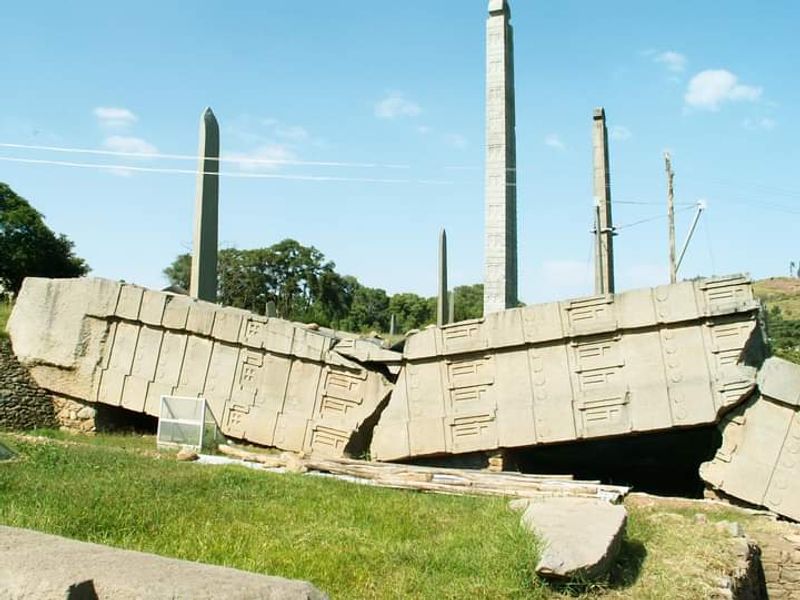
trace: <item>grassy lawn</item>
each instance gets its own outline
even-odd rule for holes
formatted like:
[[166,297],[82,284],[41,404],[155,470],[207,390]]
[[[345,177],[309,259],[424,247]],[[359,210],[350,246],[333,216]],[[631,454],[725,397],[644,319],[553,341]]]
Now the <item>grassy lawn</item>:
[[39,530],[74,538],[263,573],[308,580],[335,598],[533,598],[588,597],[639,599],[707,597],[708,583],[731,563],[731,554],[720,533],[710,525],[698,526],[690,516],[631,505],[628,534],[620,561],[608,583],[589,590],[556,591],[537,581],[532,572],[537,549],[503,499],[430,495],[355,485],[320,477],[254,471],[236,466],[216,467],[176,462],[170,454],[156,455],[153,437],[121,436],[82,437],[49,432],[57,441],[30,442],[5,434],[0,439],[20,452],[21,459],[0,464],[0,523]]

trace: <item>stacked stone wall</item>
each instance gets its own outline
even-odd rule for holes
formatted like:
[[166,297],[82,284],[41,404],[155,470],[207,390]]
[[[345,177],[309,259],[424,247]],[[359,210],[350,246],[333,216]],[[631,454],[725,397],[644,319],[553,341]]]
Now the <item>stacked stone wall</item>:
[[0,428],[20,430],[24,430],[57,426],[56,417],[52,400],[49,394],[37,386],[30,376],[27,370],[17,360],[7,339],[0,339]]
[[782,534],[772,534],[767,540],[766,536],[760,540],[762,547],[762,561],[770,600],[800,600],[800,527],[794,526],[796,533],[790,533],[786,532],[787,527]]

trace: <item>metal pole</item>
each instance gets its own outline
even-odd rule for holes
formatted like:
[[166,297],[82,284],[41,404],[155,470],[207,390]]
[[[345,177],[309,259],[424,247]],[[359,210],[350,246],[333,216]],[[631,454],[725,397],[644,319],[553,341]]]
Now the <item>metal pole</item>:
[[600,221],[601,217],[600,214],[601,208],[600,203],[600,199],[595,197],[595,226],[594,230],[595,238],[595,295],[605,294],[607,292],[603,275],[603,267],[602,236]]
[[697,203],[697,210],[688,234],[683,246],[676,265],[676,273],[681,264],[693,235],[700,217],[706,206],[702,200]]
[[675,235],[674,198],[674,186],[673,188],[674,173],[672,167],[670,153],[666,152],[664,154],[667,179],[669,238],[669,251],[670,283],[677,283],[677,267],[676,258]]

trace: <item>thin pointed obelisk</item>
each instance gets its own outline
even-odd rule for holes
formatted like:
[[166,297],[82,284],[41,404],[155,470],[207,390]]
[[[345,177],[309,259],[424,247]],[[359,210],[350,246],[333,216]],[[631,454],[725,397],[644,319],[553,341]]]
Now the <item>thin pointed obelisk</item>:
[[595,294],[615,293],[614,274],[613,239],[614,234],[611,204],[608,143],[608,137],[605,112],[603,108],[596,108],[593,115],[593,189],[596,206],[596,230],[595,234],[598,238],[595,254]]
[[507,0],[490,0],[487,25],[486,120],[485,276],[484,281],[484,314],[500,311],[517,306],[518,300],[517,277],[518,269],[517,261],[516,158],[514,68],[513,31],[510,23],[511,13]]
[[201,116],[199,135],[199,160],[196,189],[192,262],[190,286],[190,296],[211,302],[217,302],[218,210],[219,182],[219,160],[220,144],[218,123],[211,109],[207,107]]
[[447,264],[447,239],[445,229],[442,229],[439,236],[438,286],[437,303],[437,325],[440,327],[449,323],[448,308],[449,308],[448,297]]

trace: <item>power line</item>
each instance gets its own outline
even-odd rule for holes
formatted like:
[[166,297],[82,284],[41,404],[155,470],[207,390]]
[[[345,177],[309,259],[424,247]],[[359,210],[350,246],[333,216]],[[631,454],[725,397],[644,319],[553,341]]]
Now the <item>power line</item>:
[[[662,219],[666,219],[668,216],[667,214],[663,214],[655,216],[614,227],[615,231],[629,228],[640,225],[646,223],[651,222]],[[685,208],[674,212],[679,213],[685,212],[692,209],[693,205]]]
[[[646,201],[622,200],[613,200],[612,204],[632,205],[661,206],[664,202]],[[684,202],[680,203],[675,203],[675,206],[694,206],[696,203]]]
[[[198,160],[198,155],[192,155],[118,151],[69,147],[45,146],[9,143],[0,143],[0,147],[6,148],[55,152],[127,157],[139,158],[181,160]],[[391,164],[365,163],[334,162],[326,161],[305,161],[289,159],[237,158],[228,158],[223,156],[216,160],[223,163],[280,165],[364,168],[409,169],[409,165]]]
[[56,166],[114,171],[125,171],[195,175],[200,174],[217,174],[222,177],[237,178],[324,182],[346,182],[396,184],[453,185],[453,181],[437,180],[387,179],[305,175],[296,175],[268,173],[202,172],[196,170],[184,169],[148,167],[91,163],[84,163],[0,156],[0,161],[28,164]]

